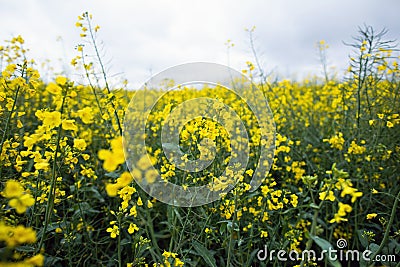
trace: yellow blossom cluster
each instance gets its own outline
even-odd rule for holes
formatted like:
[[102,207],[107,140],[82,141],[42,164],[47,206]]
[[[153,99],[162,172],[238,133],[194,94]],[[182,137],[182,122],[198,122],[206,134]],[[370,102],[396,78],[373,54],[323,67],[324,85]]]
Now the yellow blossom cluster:
[[17,213],[21,214],[25,213],[28,207],[32,206],[35,202],[34,198],[30,194],[26,192],[20,182],[13,180],[8,180],[6,183],[4,190],[2,192],[2,196],[6,197],[5,198],[9,199],[9,206],[15,209]]
[[[201,88],[174,84],[174,81],[165,81],[166,90],[129,90],[126,82],[120,87],[111,88],[101,61],[86,55],[95,54],[99,27],[91,24],[92,16],[84,12],[75,23],[83,40],[76,47],[77,56],[70,63],[88,79],[82,83],[57,75],[46,84],[41,80],[34,61],[27,60],[23,37],[17,36],[0,48],[0,191],[0,261],[0,266],[43,266],[45,257],[49,265],[65,266],[126,264],[130,266],[182,266],[193,263],[225,266],[229,254],[230,265],[257,265],[252,255],[267,242],[270,247],[300,252],[309,246],[317,247],[313,237],[333,244],[337,238],[344,238],[358,249],[365,249],[364,244],[379,246],[383,235],[376,235],[373,231],[387,231],[388,244],[394,244],[400,225],[391,215],[398,188],[399,128],[400,124],[398,94],[400,71],[395,57],[387,58],[389,49],[370,54],[368,42],[359,46],[360,57],[350,60],[375,60],[370,75],[361,79],[352,65],[345,79],[309,77],[302,81],[276,80],[267,77],[260,83],[256,64],[247,61],[244,74],[249,75],[255,88],[264,94],[273,113],[277,134],[261,137],[261,124],[275,127],[272,121],[258,121],[247,101],[254,96],[238,81],[237,87],[243,87],[243,97],[220,85],[205,85]],[[204,186],[220,193],[221,199],[204,206],[188,208],[169,206],[146,194],[139,185],[163,185],[166,181],[182,186],[188,193],[193,186]],[[124,142],[121,127],[126,122],[139,125],[147,121],[145,133],[139,133],[139,140],[145,141],[146,155],[138,157],[130,166],[125,165]],[[170,129],[178,132],[179,142],[175,144],[162,142],[166,122],[174,111],[183,115],[200,114],[204,110],[215,111],[215,116],[196,116],[180,125],[171,122]],[[149,114],[137,114],[132,118],[124,118],[133,93],[144,97],[134,105],[146,107],[150,96],[159,99]],[[230,136],[239,131],[225,106],[229,107],[242,123],[249,138]],[[217,101],[192,106],[184,112],[178,108],[187,101],[206,98]],[[209,163],[204,169],[188,171],[182,167],[196,161]],[[249,151],[245,164],[229,165],[231,161],[241,157],[244,145]],[[276,147],[266,160],[259,160],[262,149]],[[255,191],[251,180],[257,176],[263,182]],[[368,243],[359,235],[362,228],[366,230]],[[265,173],[256,172],[259,164],[270,171]],[[324,41],[317,45],[323,51],[329,47]],[[180,152],[175,159],[167,153],[171,150]]]

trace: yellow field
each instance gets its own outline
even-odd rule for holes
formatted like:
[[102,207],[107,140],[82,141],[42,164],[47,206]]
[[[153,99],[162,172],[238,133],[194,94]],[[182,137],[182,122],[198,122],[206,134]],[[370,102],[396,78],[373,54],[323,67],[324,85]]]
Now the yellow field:
[[[400,70],[393,49],[363,40],[359,43],[357,52],[350,60],[351,66],[343,79],[321,79],[317,77],[299,82],[286,80],[257,83],[258,88],[268,100],[276,125],[275,153],[271,168],[260,188],[251,193],[250,180],[258,160],[260,147],[267,145],[260,141],[259,125],[241,99],[222,87],[195,89],[186,86],[168,93],[159,91],[137,93],[163,95],[149,119],[145,137],[148,151],[154,159],[151,163],[163,179],[185,186],[204,185],[211,181],[223,187],[224,181],[221,176],[232,156],[230,144],[239,140],[230,140],[226,129],[211,119],[198,118],[187,123],[180,134],[180,146],[189,158],[207,157],[209,153],[200,144],[205,137],[216,145],[216,155],[208,169],[198,173],[189,173],[172,164],[164,154],[161,140],[162,120],[184,100],[203,97],[215,98],[238,112],[250,138],[248,163],[236,178],[237,185],[219,200],[199,207],[176,207],[162,203],[144,192],[135,181],[143,179],[153,182],[156,174],[146,170],[148,162],[138,162],[142,172],[129,172],[123,151],[122,134],[125,113],[134,92],[124,88],[109,88],[101,62],[85,57],[84,47],[78,46],[79,55],[71,61],[88,79],[84,86],[62,75],[47,84],[43,83],[33,61],[25,58],[24,40],[18,36],[0,47],[0,150],[1,154],[0,165],[0,266],[285,266],[341,266],[355,266],[348,260],[303,260],[280,262],[277,258],[260,260],[257,256],[262,249],[300,252],[312,249],[318,252],[337,247],[337,240],[344,239],[347,243],[345,248],[360,251],[371,250],[371,258],[379,255],[400,255],[400,225],[398,216],[400,193],[399,175],[400,131]],[[82,29],[82,36],[96,45],[91,35],[98,31],[88,16],[82,16],[76,25]],[[258,76],[257,68],[250,61],[243,73],[252,78]],[[394,262],[382,261],[376,265],[396,266]]]

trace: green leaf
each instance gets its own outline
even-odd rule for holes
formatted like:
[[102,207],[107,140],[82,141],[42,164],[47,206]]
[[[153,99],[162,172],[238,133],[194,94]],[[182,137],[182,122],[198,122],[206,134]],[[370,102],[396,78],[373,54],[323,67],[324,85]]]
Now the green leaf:
[[369,246],[369,250],[373,251],[372,252],[372,256],[377,251],[379,250],[379,245],[375,244],[376,243],[371,243]]
[[86,187],[82,188],[82,191],[85,192],[91,193],[91,197],[92,197],[98,200],[102,203],[106,201],[104,199],[101,195],[96,188],[95,188],[91,186],[92,187]]
[[27,245],[23,246],[20,246],[15,249],[19,252],[29,253],[33,253],[35,250],[36,249],[32,246],[28,246]]
[[[372,255],[379,249],[379,246],[377,244],[373,243],[371,243],[368,247],[367,249],[371,251],[371,254],[369,256],[370,260],[371,260]],[[364,258],[365,257],[360,256],[360,267],[366,267],[371,265],[371,261],[366,261]]]
[[116,179],[121,176],[120,175],[118,172],[107,172],[109,173],[105,173],[105,176],[109,178]]
[[222,236],[225,232],[227,227],[227,224],[226,223],[222,223],[220,226],[219,231]]
[[[310,236],[317,245],[323,250],[328,251],[333,249],[333,246],[326,240],[317,236],[314,236],[310,235]],[[336,267],[341,267],[341,265],[339,261],[337,260],[333,260],[328,257],[328,262],[329,262],[331,266]]]
[[215,259],[212,254],[212,252],[202,245],[202,244],[195,240],[193,240],[192,244],[197,253],[203,258],[207,265],[207,266],[216,267],[217,267]]

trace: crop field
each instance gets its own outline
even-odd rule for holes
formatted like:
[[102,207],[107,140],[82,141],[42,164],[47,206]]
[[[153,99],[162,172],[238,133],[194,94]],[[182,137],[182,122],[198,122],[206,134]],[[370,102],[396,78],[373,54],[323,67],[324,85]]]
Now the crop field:
[[[384,32],[375,31],[370,27],[361,28],[352,45],[355,51],[349,57],[348,71],[340,75],[315,76],[301,81],[277,80],[265,76],[255,60],[246,62],[241,73],[251,81],[251,86],[266,98],[272,115],[269,122],[259,121],[246,100],[223,86],[179,86],[172,90],[132,90],[124,84],[111,87],[96,42],[100,28],[94,24],[90,15],[83,13],[76,23],[86,44],[76,46],[76,57],[70,62],[84,79],[78,81],[64,75],[55,75],[48,83],[43,81],[34,60],[29,58],[23,37],[17,36],[0,44],[0,266],[308,266],[399,266],[400,244],[400,75],[398,51],[394,43],[386,40]],[[211,162],[199,171],[189,171],[174,163],[166,151],[173,145],[162,141],[164,121],[186,101],[200,98],[217,99],[206,108],[216,112],[222,119],[199,116],[186,120],[178,135],[182,162]],[[217,198],[202,205],[170,205],[148,190],[156,181],[180,185],[185,193],[195,186],[205,186]],[[247,153],[245,163],[229,165],[229,161],[241,155],[232,147],[242,145],[243,138],[233,138],[231,131],[237,129],[225,107],[233,111],[245,129]],[[127,146],[137,140],[133,125],[142,123],[146,119],[146,129],[138,138],[143,140],[148,157],[129,157]],[[146,102],[129,102],[135,96],[160,98],[148,116],[142,116],[136,107],[146,106]],[[251,182],[259,163],[267,168],[258,188]],[[261,163],[263,147],[274,151]],[[192,105],[192,114],[201,113],[200,105]],[[318,45],[322,55],[327,48],[322,40]],[[262,128],[265,123],[270,130],[264,139]],[[167,88],[175,87],[172,80]]]

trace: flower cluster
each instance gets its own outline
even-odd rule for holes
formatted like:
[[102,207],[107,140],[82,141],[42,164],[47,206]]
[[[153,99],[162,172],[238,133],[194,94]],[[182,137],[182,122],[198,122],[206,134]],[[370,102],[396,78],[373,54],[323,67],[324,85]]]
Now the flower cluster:
[[[251,62],[246,62],[242,72],[254,80],[253,86],[263,92],[273,113],[277,134],[262,141],[260,126],[256,118],[246,101],[254,96],[238,81],[238,87],[243,87],[243,99],[225,87],[207,85],[202,88],[176,85],[168,80],[166,86],[177,90],[128,90],[125,82],[120,86],[112,86],[101,60],[97,55],[99,26],[93,26],[91,14],[83,13],[76,23],[83,43],[76,46],[77,55],[71,62],[77,72],[81,71],[86,80],[82,84],[57,74],[47,84],[41,80],[34,61],[27,59],[24,40],[19,35],[0,47],[0,206],[0,266],[42,266],[121,265],[134,266],[259,265],[252,256],[267,243],[269,248],[301,251],[319,246],[316,237],[325,244],[335,244],[335,239],[344,238],[359,250],[374,246],[398,250],[399,222],[394,219],[398,196],[400,106],[398,96],[400,72],[394,52],[388,48],[376,49],[362,39],[345,79],[310,77],[302,81],[278,80],[257,81],[261,71]],[[147,154],[138,158],[130,170],[125,162],[122,120],[133,93],[159,99],[146,118],[148,124],[143,138]],[[183,208],[166,205],[149,196],[138,184],[161,185],[166,181],[180,185],[186,190],[194,186],[204,186],[217,192],[233,186],[231,191],[220,194],[222,199],[201,207]],[[206,102],[205,109],[216,111],[215,119],[197,115],[179,128],[179,160],[173,162],[168,152],[173,144],[162,142],[163,126],[170,114],[179,111],[179,106],[187,100],[208,98],[218,100],[211,104]],[[228,105],[237,115],[249,135],[247,163],[243,166],[228,165],[238,155],[233,148],[243,145],[243,138],[232,138],[229,133],[236,129],[231,114],[225,110]],[[253,192],[251,182],[259,163],[269,168],[260,187]],[[211,163],[200,171],[184,171],[183,164],[197,160]],[[276,147],[272,161],[259,162],[262,148]],[[323,53],[328,47],[326,42],[318,42],[318,48]],[[137,114],[132,123],[142,124],[142,114]],[[194,105],[189,112],[200,113],[201,107]],[[373,64],[356,72],[360,64]],[[302,265],[299,261],[287,266]],[[148,105],[145,101],[135,105]],[[268,262],[272,266],[280,263]]]

